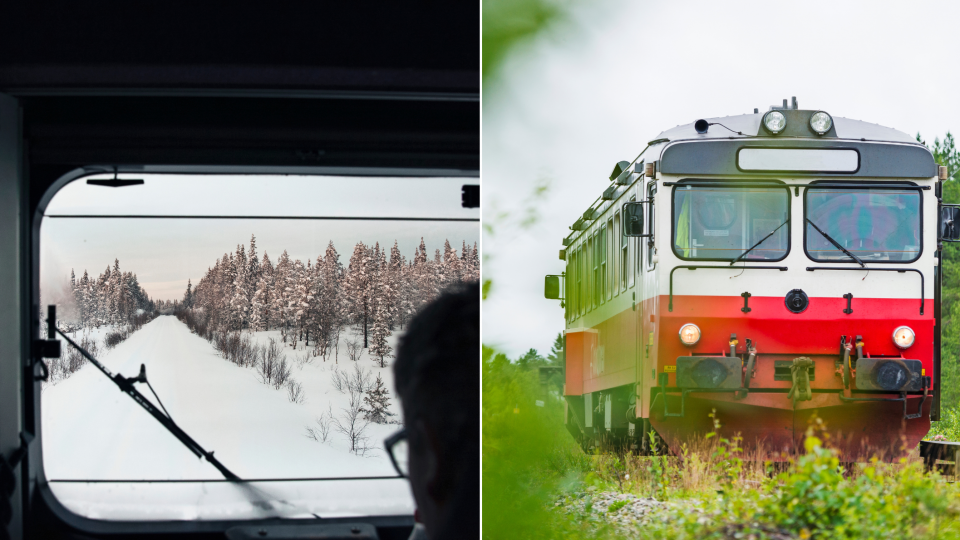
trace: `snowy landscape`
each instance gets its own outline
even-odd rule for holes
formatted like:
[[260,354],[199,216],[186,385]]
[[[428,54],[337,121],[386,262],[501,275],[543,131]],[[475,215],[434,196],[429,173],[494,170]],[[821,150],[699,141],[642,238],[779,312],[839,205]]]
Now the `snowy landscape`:
[[[119,261],[98,277],[72,278],[73,306],[63,305],[61,327],[112,371],[132,378],[144,364],[147,378],[174,422],[242,479],[392,477],[397,475],[381,442],[400,427],[401,413],[394,391],[391,363],[400,334],[418,310],[445,289],[480,277],[476,246],[455,250],[448,244],[429,258],[422,242],[409,262],[394,245],[390,251],[358,242],[345,266],[332,243],[313,261],[292,260],[284,251],[275,261],[257,255],[254,237],[249,246],[241,245],[218,260],[175,301],[150,299],[136,284],[135,274],[120,272]],[[50,361],[51,375],[42,392],[44,466],[46,477],[53,480],[211,480],[223,478],[213,466],[195,456],[111,381],[65,344],[61,358]],[[137,388],[157,406],[161,406],[144,384]]]

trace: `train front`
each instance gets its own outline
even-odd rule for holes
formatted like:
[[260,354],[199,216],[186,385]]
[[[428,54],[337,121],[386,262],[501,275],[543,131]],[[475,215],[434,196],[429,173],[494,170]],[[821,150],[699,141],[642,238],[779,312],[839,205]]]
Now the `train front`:
[[641,308],[654,349],[641,354],[637,417],[645,418],[674,451],[693,437],[711,431],[713,410],[727,435],[740,434],[747,449],[760,448],[767,459],[783,459],[803,447],[803,437],[814,416],[823,420],[832,441],[850,461],[874,455],[889,459],[915,446],[929,430],[932,410],[937,414],[939,351],[939,171],[929,152],[904,133],[815,111],[784,109],[678,127],[665,135],[647,161],[655,160],[655,228],[647,243],[658,259],[656,275]]

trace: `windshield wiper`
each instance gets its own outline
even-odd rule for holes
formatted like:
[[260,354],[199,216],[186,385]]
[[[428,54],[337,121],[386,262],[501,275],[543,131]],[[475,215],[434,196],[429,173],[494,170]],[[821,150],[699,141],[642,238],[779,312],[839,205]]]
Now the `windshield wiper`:
[[[140,373],[137,377],[128,378],[118,374],[113,374],[82,347],[69,338],[64,332],[57,328],[53,317],[49,317],[47,321],[48,325],[48,336],[52,336],[54,331],[60,335],[83,356],[94,365],[119,387],[121,391],[127,394],[179,440],[192,452],[198,457],[203,457],[213,465],[227,480],[236,481],[242,480],[233,473],[214,457],[213,452],[207,452],[194,440],[175,424],[169,414],[162,413],[132,385],[136,382],[145,382],[149,385],[146,379],[145,367],[142,363]],[[161,405],[159,398],[150,386],[151,390]]]
[[808,218],[805,220],[819,233],[836,247],[859,264],[862,267],[866,267],[863,261],[855,255],[846,249],[841,245],[834,239],[818,227]]
[[789,218],[781,224],[762,239],[756,243],[730,262],[731,266],[740,260],[749,253],[769,238],[774,234],[784,225],[789,222]]

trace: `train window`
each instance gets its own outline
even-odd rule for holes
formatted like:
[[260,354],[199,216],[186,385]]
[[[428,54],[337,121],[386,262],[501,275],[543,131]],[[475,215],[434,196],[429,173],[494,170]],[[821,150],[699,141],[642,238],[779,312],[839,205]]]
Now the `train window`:
[[655,195],[657,191],[657,187],[655,183],[651,183],[648,187],[648,200],[650,201],[648,215],[647,233],[651,235],[646,243],[647,247],[647,260],[648,270],[653,269],[655,265],[653,258],[656,252],[655,231],[655,226],[656,222],[655,215]]
[[[633,246],[635,242],[630,242],[628,238],[624,238],[623,241],[626,246],[626,253],[624,263],[623,262],[624,273],[627,274],[628,284],[629,287],[633,287],[635,282],[634,271],[628,271],[628,261],[636,258],[635,248]],[[632,196],[629,202],[636,202],[636,196]],[[636,270],[639,270],[638,263],[635,263]]]
[[577,249],[578,266],[577,273],[577,297],[578,311],[581,316],[585,314],[586,298],[585,290],[586,280],[585,275],[586,262],[585,260],[583,243],[581,242]]
[[443,289],[478,279],[479,210],[460,207],[462,179],[299,176],[136,175],[144,184],[110,188],[75,179],[55,194],[45,211],[40,230],[40,303],[57,304],[60,327],[116,374],[134,378],[143,365],[154,396],[143,384],[135,386],[243,482],[226,482],[214,466],[196,456],[66,343],[61,357],[49,360],[49,378],[41,388],[42,468],[54,495],[70,512],[103,520],[194,520],[329,516],[412,515],[414,508],[407,481],[397,475],[382,442],[401,422],[391,366],[399,337],[414,314]]
[[588,256],[587,254],[589,273],[588,278],[587,289],[589,296],[589,301],[588,312],[595,308],[597,303],[596,298],[596,293],[595,289],[597,280],[597,259],[594,247],[594,242],[595,236],[591,234],[591,235],[588,239]]
[[759,260],[776,261],[785,258],[789,250],[789,229],[783,226],[789,219],[789,194],[786,189],[771,187],[728,187],[676,186],[673,195],[673,250],[678,257],[685,260],[733,260],[740,257],[744,260]]
[[919,191],[888,189],[836,189],[811,187],[806,190],[805,199],[805,238],[805,248],[809,258],[816,261],[853,262],[851,257],[836,247],[830,239],[838,243],[860,260],[875,262],[910,262],[918,259],[921,252],[921,199]]
[[614,253],[611,246],[613,240],[612,227],[612,218],[607,220],[604,232],[605,241],[604,244],[604,275],[606,300],[612,299],[612,292],[614,284],[613,272],[615,265],[608,263],[608,258],[612,258],[610,254]]
[[606,225],[601,224],[600,229],[600,248],[601,252],[600,271],[601,281],[599,289],[600,297],[600,304],[605,303],[609,295],[609,281],[607,260],[608,250],[608,233],[610,225],[609,220]]

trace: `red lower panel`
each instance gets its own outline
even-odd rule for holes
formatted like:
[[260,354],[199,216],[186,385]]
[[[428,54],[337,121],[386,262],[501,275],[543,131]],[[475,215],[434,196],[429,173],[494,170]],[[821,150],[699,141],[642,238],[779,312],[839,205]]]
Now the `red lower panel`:
[[[903,420],[903,402],[870,402],[842,403],[836,393],[815,394],[813,400],[797,403],[796,409],[785,393],[752,393],[742,400],[735,399],[732,394],[696,394],[687,396],[683,418],[664,417],[662,398],[656,398],[651,410],[650,423],[666,441],[673,453],[680,452],[684,444],[690,444],[713,430],[713,422],[709,415],[714,409],[721,424],[720,435],[727,438],[740,435],[745,458],[782,461],[802,450],[806,433],[816,417],[823,420],[828,445],[841,450],[841,461],[864,460],[874,456],[888,461],[902,456],[906,450],[914,448],[930,428],[929,408],[931,399],[925,401],[921,419]],[[680,413],[681,406],[679,394],[669,394],[667,401],[670,413]],[[908,399],[908,412],[912,414],[917,412],[922,397],[913,396]]]

